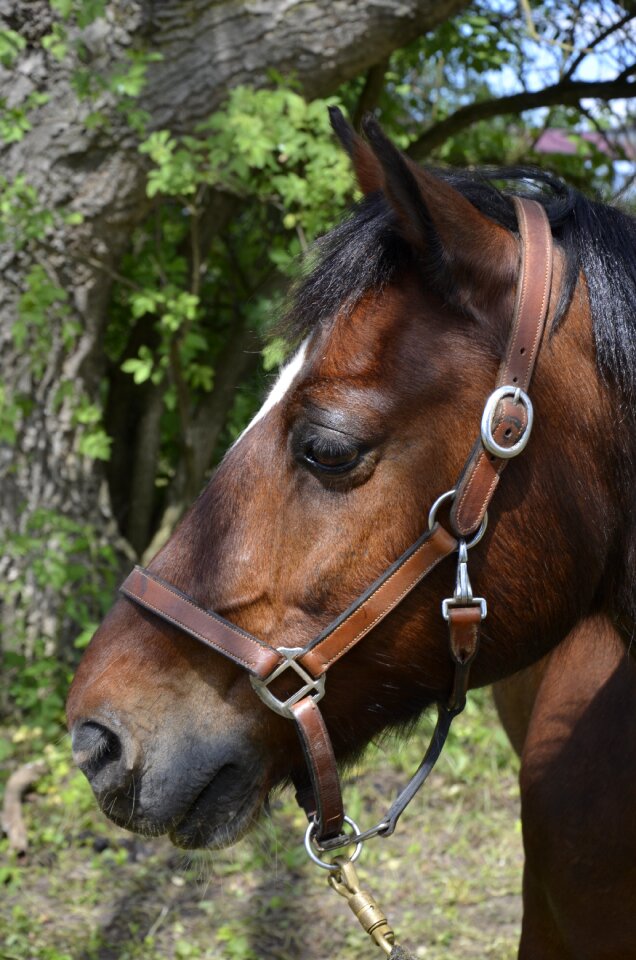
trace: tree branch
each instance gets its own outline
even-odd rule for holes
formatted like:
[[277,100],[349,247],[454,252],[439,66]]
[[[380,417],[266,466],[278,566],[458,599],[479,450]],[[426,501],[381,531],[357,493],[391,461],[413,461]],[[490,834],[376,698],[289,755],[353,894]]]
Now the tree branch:
[[43,776],[47,769],[47,764],[43,761],[35,761],[23,765],[12,773],[6,785],[2,811],[1,822],[2,830],[7,835],[10,849],[14,851],[19,857],[24,857],[28,849],[28,836],[21,809],[22,796]]
[[139,557],[147,545],[150,535],[155,496],[155,483],[161,439],[160,428],[163,405],[164,385],[152,386],[144,394],[144,402],[136,428],[134,445],[130,453],[129,474],[131,479],[128,496],[129,504],[126,517],[125,535]]
[[589,53],[611,34],[620,29],[633,19],[633,13],[626,14],[620,19],[609,26],[599,34],[582,50],[578,54],[568,67],[563,76],[562,80],[569,80],[583,60],[587,57]]
[[428,129],[411,144],[407,152],[413,159],[422,160],[449,138],[472,124],[498,116],[521,113],[528,110],[557,105],[578,105],[581,99],[586,98],[603,100],[624,99],[636,96],[636,83],[629,80],[636,67],[630,67],[612,81],[572,81],[560,82],[538,91],[520,93],[478,102],[461,108],[451,115]]
[[366,76],[364,85],[357,103],[352,122],[355,129],[360,130],[361,122],[366,113],[372,111],[377,105],[379,98],[384,86],[385,76],[389,63],[389,58],[385,58],[380,62],[371,67],[368,71]]
[[[191,430],[194,454],[193,477],[188,478],[183,460],[178,464],[175,475],[167,492],[166,504],[156,530],[142,557],[145,564],[166,541],[186,508],[202,485],[220,435],[235,397],[237,386],[260,364],[260,351],[256,349],[254,333],[245,326],[235,329],[216,363],[214,388],[203,400],[193,419]],[[188,491],[188,486],[194,486],[194,493]]]

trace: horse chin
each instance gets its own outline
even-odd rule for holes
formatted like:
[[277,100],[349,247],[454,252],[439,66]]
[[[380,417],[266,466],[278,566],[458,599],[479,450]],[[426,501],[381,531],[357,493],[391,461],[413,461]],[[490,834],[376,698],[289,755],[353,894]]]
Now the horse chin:
[[266,793],[260,785],[256,785],[241,797],[220,805],[211,783],[199,795],[191,806],[179,820],[168,832],[169,838],[175,846],[185,849],[220,849],[231,845],[241,839],[256,823],[261,813]]

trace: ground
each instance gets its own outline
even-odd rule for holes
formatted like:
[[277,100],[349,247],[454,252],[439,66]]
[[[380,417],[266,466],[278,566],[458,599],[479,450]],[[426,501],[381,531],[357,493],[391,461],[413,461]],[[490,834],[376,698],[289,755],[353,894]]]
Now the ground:
[[[342,899],[328,887],[325,873],[309,863],[302,845],[303,821],[288,793],[274,800],[271,819],[230,851],[186,855],[162,839],[137,838],[108,824],[98,811],[84,779],[71,768],[67,738],[45,750],[51,771],[24,805],[32,842],[28,862],[19,865],[8,852],[6,840],[0,840],[0,959],[9,960],[167,960],[186,958],[225,960],[364,960],[383,956],[367,938]],[[437,770],[403,817],[393,838],[368,842],[357,865],[363,886],[373,891],[403,944],[418,957],[435,960],[514,960],[519,935],[522,856],[518,807],[517,767],[487,694],[477,693],[463,716],[458,718]],[[392,740],[369,750],[359,769],[345,778],[347,812],[363,826],[375,822],[419,762],[430,723],[426,720],[406,743]],[[5,737],[26,737],[24,731],[5,731]]]

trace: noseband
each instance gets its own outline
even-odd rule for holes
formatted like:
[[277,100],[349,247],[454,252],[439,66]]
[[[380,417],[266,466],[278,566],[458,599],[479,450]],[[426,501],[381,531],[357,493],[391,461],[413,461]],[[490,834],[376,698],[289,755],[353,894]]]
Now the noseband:
[[[514,197],[521,245],[521,258],[512,328],[495,389],[486,402],[481,423],[481,431],[454,489],[438,498],[429,514],[429,529],[336,619],[304,647],[272,647],[214,612],[204,609],[175,587],[137,566],[120,588],[127,598],[233,661],[248,672],[254,690],[271,710],[296,722],[309,775],[296,780],[297,798],[310,820],[305,841],[310,856],[323,867],[334,869],[320,854],[353,843],[359,844],[373,835],[390,836],[402,812],[429,775],[443,747],[453,718],[464,708],[470,668],[478,650],[480,626],[487,612],[485,599],[473,596],[468,573],[468,550],[480,541],[487,523],[487,510],[505,465],[525,448],[532,427],[532,405],[527,393],[545,327],[552,277],[552,236],[544,208],[535,201]],[[318,703],[324,695],[327,670],[381,622],[441,561],[457,550],[458,559],[455,594],[442,602],[442,614],[449,626],[449,648],[454,670],[452,687],[446,701],[438,704],[438,721],[421,765],[379,824],[363,833],[345,816],[333,748]],[[438,507],[448,499],[454,537],[435,520]],[[287,696],[274,693],[292,679],[297,688]],[[342,830],[346,821],[353,830],[353,837]]]

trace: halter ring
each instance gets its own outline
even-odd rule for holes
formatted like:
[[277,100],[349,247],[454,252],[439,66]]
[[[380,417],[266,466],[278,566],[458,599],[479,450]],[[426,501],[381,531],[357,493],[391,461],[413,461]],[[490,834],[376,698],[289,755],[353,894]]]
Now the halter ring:
[[[314,833],[316,829],[316,823],[313,819],[309,824],[306,831],[304,841],[306,851],[313,862],[318,866],[322,868],[333,872],[340,869],[339,865],[325,861],[315,851],[316,848],[320,853],[320,848],[317,844],[314,838]],[[363,844],[359,838],[361,837],[361,832],[357,824],[352,819],[345,815],[344,820],[351,828],[353,832],[352,836],[350,840],[350,844],[355,843],[355,848],[352,855],[348,858],[348,862],[353,863],[359,858]]]
[[[436,521],[436,514],[439,507],[448,500],[453,501],[457,490],[453,488],[438,497],[434,502],[429,512],[428,521],[428,527],[431,531]],[[486,531],[488,523],[488,515],[486,511],[479,527],[473,537],[465,543],[466,549],[470,549],[480,542]]]

